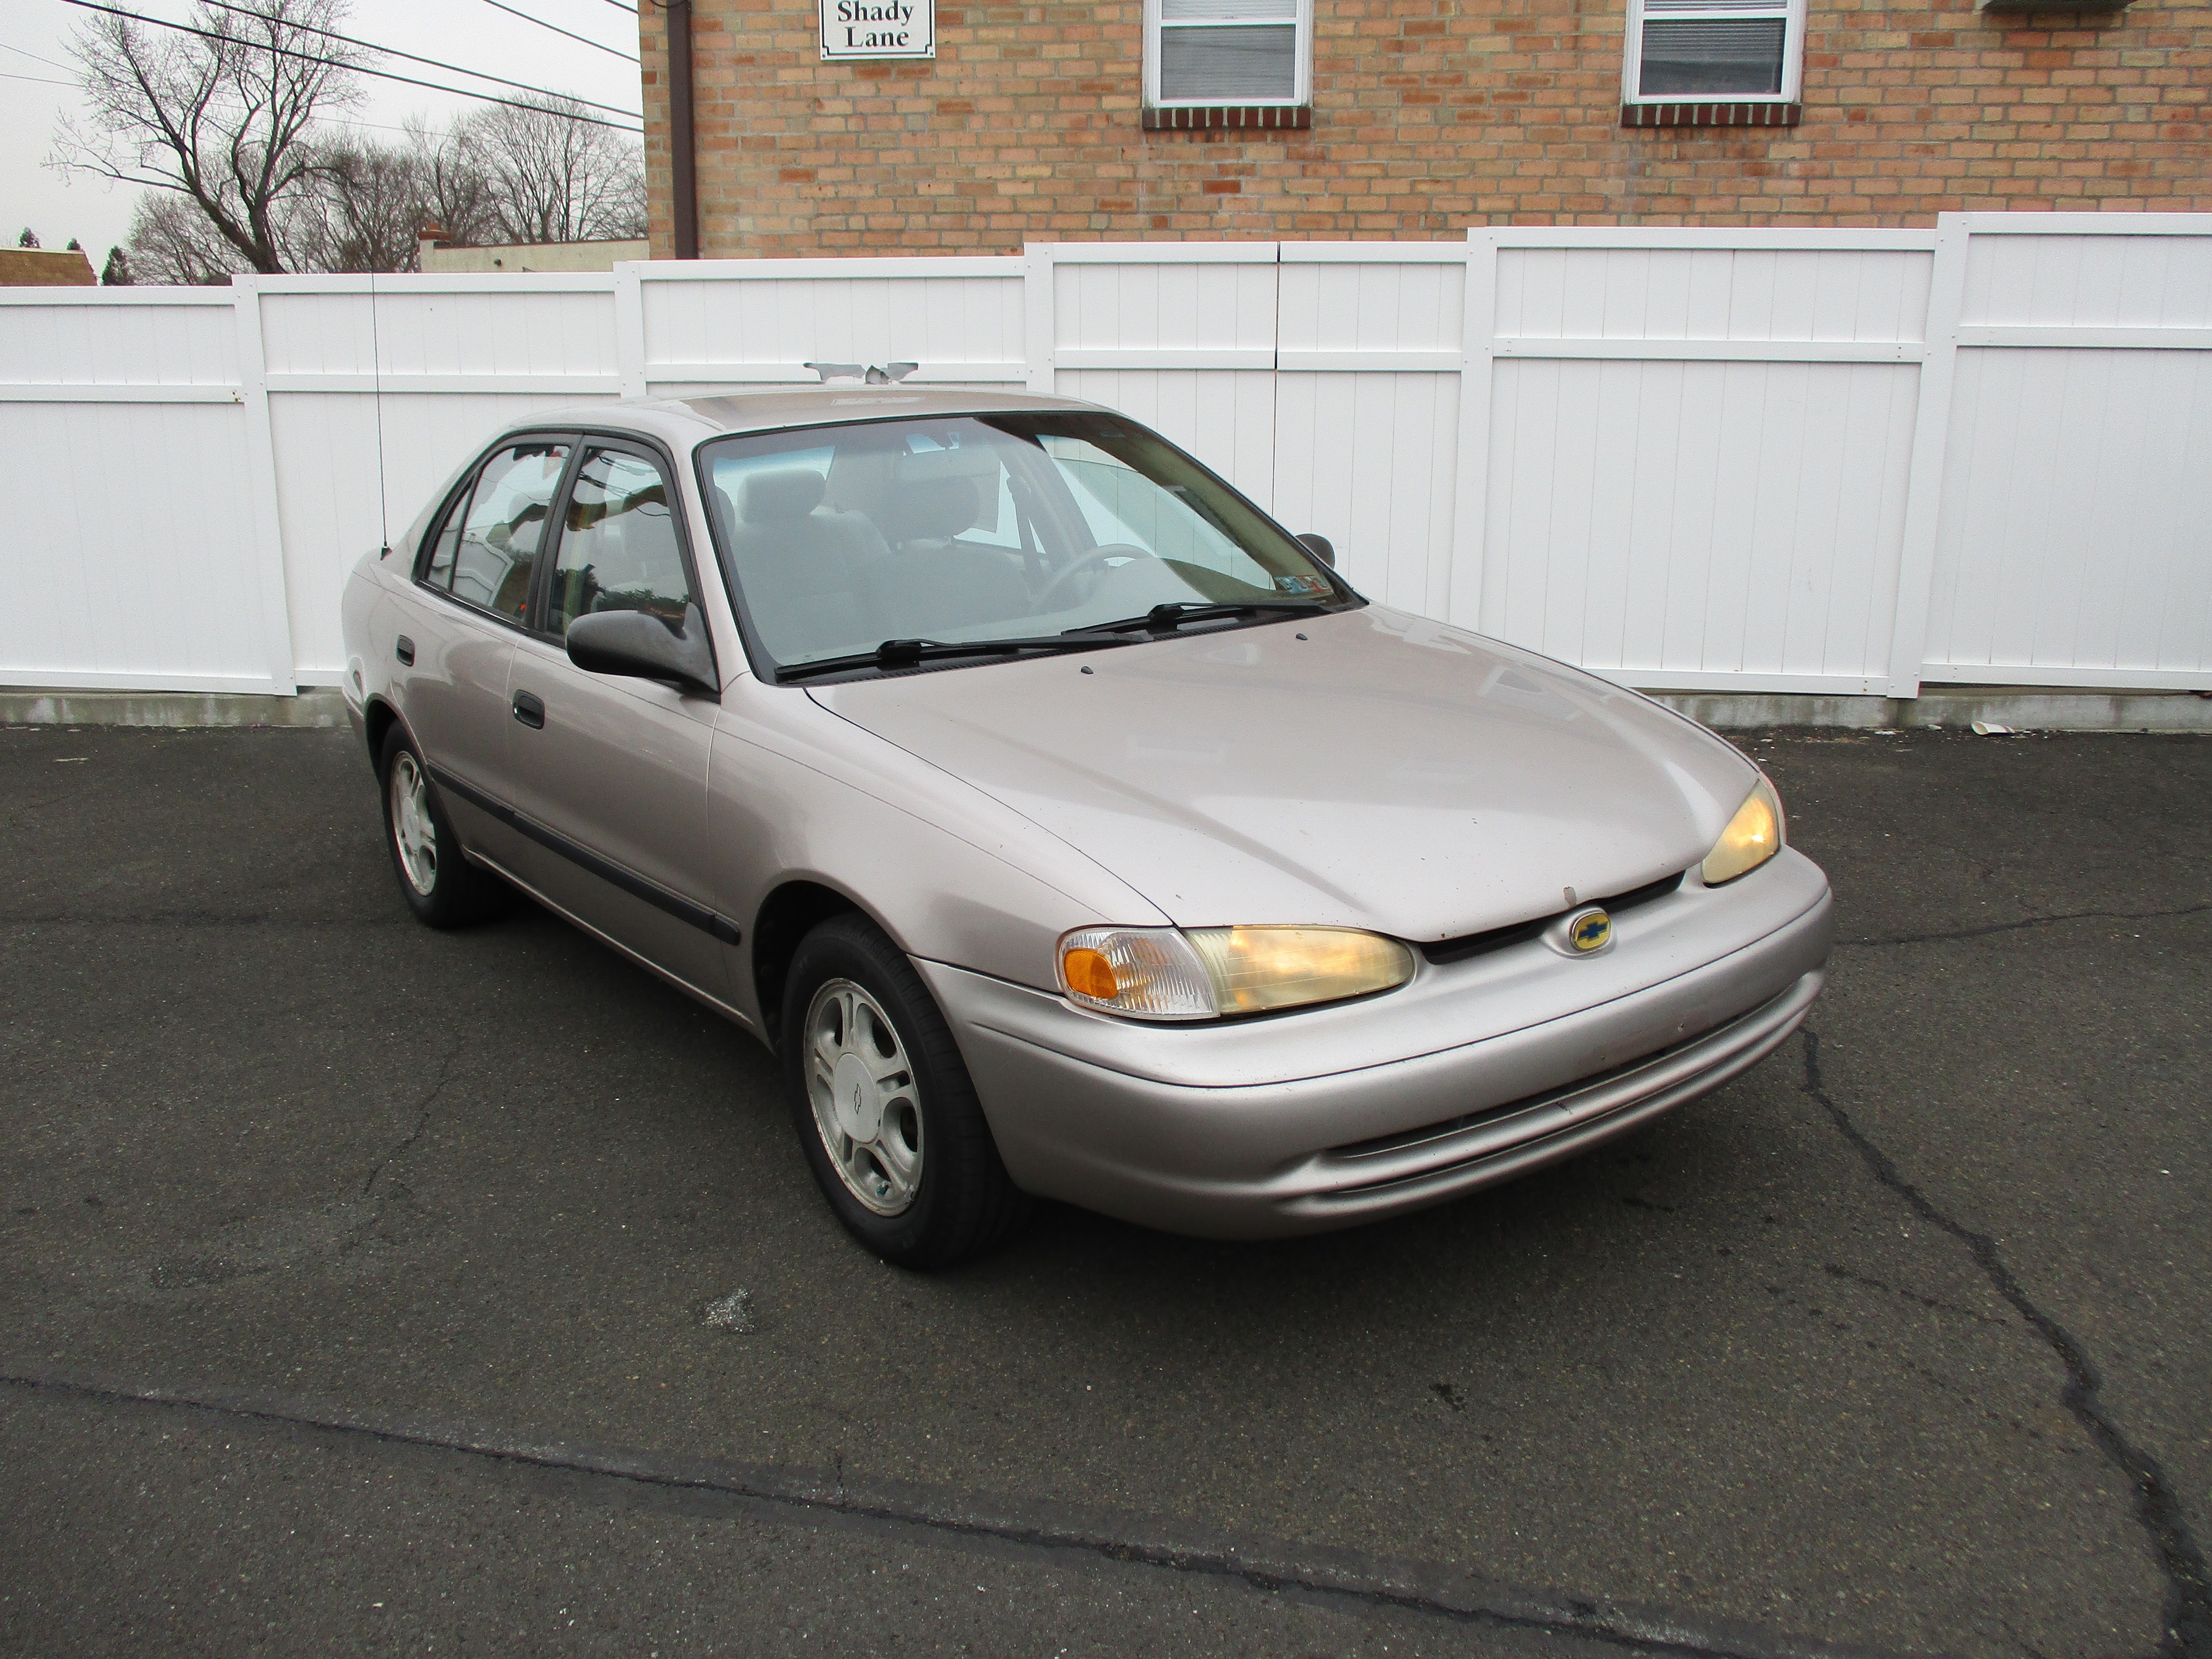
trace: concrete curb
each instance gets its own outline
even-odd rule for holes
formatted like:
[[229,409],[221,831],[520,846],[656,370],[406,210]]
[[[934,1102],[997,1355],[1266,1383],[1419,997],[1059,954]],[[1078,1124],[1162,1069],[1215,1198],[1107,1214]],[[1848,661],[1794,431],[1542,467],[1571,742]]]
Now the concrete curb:
[[1652,692],[1655,699],[1712,728],[1825,727],[1855,729],[1969,729],[1977,722],[2021,731],[2172,732],[2212,732],[2212,696],[2189,691],[2093,691],[1996,686],[1929,690],[1915,700],[1869,696]]
[[[1709,726],[1722,730],[1808,727],[1856,729],[1968,729],[1977,721],[2024,731],[2164,732],[2212,732],[2212,696],[2187,691],[2082,691],[1993,686],[1929,691],[1916,700],[1834,695],[1653,692],[1655,699]],[[49,690],[0,690],[0,725],[331,728],[346,725],[345,704],[336,688],[308,688],[290,697],[258,695]]]
[[346,725],[346,708],[341,693],[334,688],[305,688],[294,696],[241,694],[31,689],[0,690],[0,726],[106,726],[149,727],[336,727]]

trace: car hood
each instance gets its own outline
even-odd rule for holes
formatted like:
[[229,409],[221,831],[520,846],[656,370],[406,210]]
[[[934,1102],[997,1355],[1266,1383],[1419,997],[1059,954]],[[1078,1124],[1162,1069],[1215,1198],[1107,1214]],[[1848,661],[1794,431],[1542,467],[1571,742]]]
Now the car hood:
[[978,787],[1088,854],[1184,926],[1297,922],[1363,927],[1419,942],[1516,924],[1680,872],[1703,858],[1753,784],[1755,769],[1728,744],[1630,691],[1516,648],[1382,606],[1079,654],[854,681],[811,689],[822,707]]

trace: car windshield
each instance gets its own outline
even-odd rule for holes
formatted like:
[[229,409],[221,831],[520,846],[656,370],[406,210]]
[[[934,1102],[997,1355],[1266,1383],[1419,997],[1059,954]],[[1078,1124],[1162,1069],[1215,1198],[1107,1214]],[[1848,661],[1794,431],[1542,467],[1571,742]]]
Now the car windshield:
[[1188,456],[1140,426],[1110,416],[1071,411],[876,422],[727,438],[701,447],[702,483],[720,553],[738,590],[757,640],[781,670],[877,652],[884,643],[1042,641],[1144,617],[1172,627],[1172,606],[1315,606],[1358,601],[1309,551]]

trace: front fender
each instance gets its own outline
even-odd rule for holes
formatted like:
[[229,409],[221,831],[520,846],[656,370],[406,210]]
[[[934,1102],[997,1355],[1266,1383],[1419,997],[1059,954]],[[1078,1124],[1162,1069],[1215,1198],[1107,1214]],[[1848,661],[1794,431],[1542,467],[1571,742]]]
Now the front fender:
[[[846,896],[909,955],[1045,990],[1056,987],[1055,944],[1063,932],[1085,924],[1166,925],[1158,908],[1095,862],[975,789],[786,690],[746,680],[726,701],[711,761],[708,810],[713,884],[736,917],[757,917],[767,898],[788,882],[805,881]],[[740,1012],[759,1023],[763,1012],[748,949],[732,987]]]

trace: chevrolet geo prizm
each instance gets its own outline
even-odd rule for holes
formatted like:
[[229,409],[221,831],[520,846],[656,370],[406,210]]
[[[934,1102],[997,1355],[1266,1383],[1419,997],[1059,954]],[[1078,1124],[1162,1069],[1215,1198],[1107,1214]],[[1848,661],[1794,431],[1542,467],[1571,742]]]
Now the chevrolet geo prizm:
[[1294,536],[1164,438],[1109,410],[1066,400],[890,386],[611,404],[528,417],[471,456],[394,548],[362,560],[343,595],[348,704],[383,783],[385,832],[404,900],[434,927],[471,922],[518,889],[747,1029],[779,1055],[790,1110],[820,1189],[848,1230],[886,1259],[923,1267],[960,1260],[1001,1240],[1034,1194],[1191,1234],[1252,1238],[1340,1227],[1444,1201],[1586,1150],[1717,1087],[1781,1043],[1818,994],[1832,939],[1832,897],[1821,871],[1789,846],[1775,790],[1735,748],[1647,699],[1528,652],[1365,600],[1335,572],[1325,542]]

